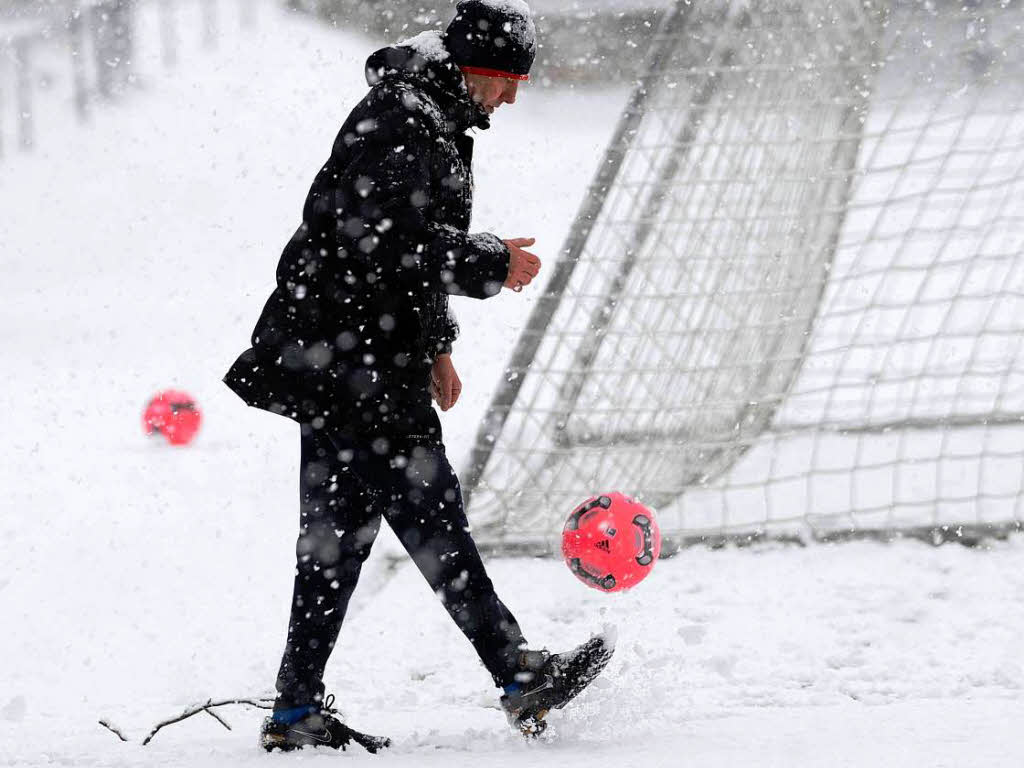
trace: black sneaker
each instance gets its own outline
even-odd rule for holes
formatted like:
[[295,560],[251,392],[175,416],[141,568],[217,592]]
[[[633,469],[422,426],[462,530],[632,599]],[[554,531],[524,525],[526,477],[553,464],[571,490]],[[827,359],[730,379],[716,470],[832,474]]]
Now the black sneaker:
[[373,754],[390,745],[390,739],[372,736],[357,731],[347,726],[336,717],[337,710],[333,708],[334,696],[329,695],[318,713],[311,713],[291,724],[282,723],[269,717],[264,720],[261,732],[261,746],[268,751],[276,749],[288,751],[308,746],[315,747],[325,747],[344,750],[354,742]]
[[524,651],[520,657],[520,672],[515,676],[519,689],[508,691],[501,697],[501,704],[511,725],[527,736],[537,736],[548,726],[544,719],[551,709],[560,709],[586,688],[603,670],[614,652],[616,638],[614,629],[609,628],[571,651],[560,654],[551,654],[545,651]]

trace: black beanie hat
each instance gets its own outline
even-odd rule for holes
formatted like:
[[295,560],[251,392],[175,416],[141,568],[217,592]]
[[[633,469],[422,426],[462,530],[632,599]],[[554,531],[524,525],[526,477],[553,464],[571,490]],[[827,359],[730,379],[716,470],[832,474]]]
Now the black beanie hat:
[[456,7],[456,15],[445,31],[445,44],[455,63],[467,72],[526,80],[535,57],[536,45],[536,32],[530,9],[523,0],[461,0]]

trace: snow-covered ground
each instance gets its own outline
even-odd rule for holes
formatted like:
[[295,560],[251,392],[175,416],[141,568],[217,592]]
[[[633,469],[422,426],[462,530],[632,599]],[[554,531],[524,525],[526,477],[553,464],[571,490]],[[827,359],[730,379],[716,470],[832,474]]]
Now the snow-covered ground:
[[[0,165],[0,263],[3,269],[0,512],[0,765],[225,766],[333,760],[335,755],[264,756],[255,746],[260,712],[226,711],[231,733],[204,716],[171,727],[145,749],[136,742],[152,724],[196,700],[269,692],[283,642],[295,547],[298,428],[281,418],[247,409],[218,381],[248,336],[269,289],[280,248],[294,229],[307,187],[347,110],[363,92],[362,63],[374,44],[273,7],[261,12],[261,28],[244,37],[226,31],[219,53],[188,60],[173,78],[149,81],[121,104],[28,155],[8,156]],[[402,564],[388,570],[397,544],[384,532],[359,590],[326,679],[353,725],[396,740],[387,758],[352,753],[345,758],[405,765],[850,766],[1020,766],[1024,760],[1024,670],[1018,653],[1024,636],[1024,543],[1016,539],[980,551],[906,543],[687,552],[660,564],[648,581],[629,594],[605,597],[584,588],[558,561],[493,560],[490,574],[534,643],[561,650],[608,622],[619,627],[619,650],[605,676],[570,709],[552,718],[556,739],[527,745],[508,732],[483,669],[417,574]],[[551,263],[623,102],[623,91],[524,91],[519,104],[499,110],[492,129],[477,139],[477,229],[538,238],[538,252]],[[443,417],[451,458],[462,465],[479,418],[532,299],[508,293],[487,302],[457,301],[464,334],[454,355],[465,385],[464,402]],[[183,451],[143,440],[139,412],[150,393],[175,384],[195,394],[207,417],[198,441]],[[95,722],[104,716],[134,741],[124,745]]]

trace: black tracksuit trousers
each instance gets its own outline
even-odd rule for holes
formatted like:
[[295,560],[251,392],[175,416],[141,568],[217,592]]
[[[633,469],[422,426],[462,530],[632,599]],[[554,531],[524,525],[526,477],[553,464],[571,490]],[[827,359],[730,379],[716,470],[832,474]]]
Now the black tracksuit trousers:
[[277,710],[316,704],[324,697],[323,674],[343,621],[350,598],[384,517],[462,632],[467,636],[498,687],[513,682],[519,650],[526,644],[516,620],[497,597],[469,531],[460,486],[440,440],[404,438],[398,441],[355,439],[303,424],[301,443],[301,498],[296,577],[286,647],[277,680]]

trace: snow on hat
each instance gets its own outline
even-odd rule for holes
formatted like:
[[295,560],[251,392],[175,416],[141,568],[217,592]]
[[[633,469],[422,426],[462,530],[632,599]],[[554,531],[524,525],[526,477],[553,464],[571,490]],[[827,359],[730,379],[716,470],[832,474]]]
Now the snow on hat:
[[467,72],[527,81],[536,50],[536,32],[530,9],[523,0],[461,0],[456,7],[456,14],[445,31],[445,43],[456,64]]

